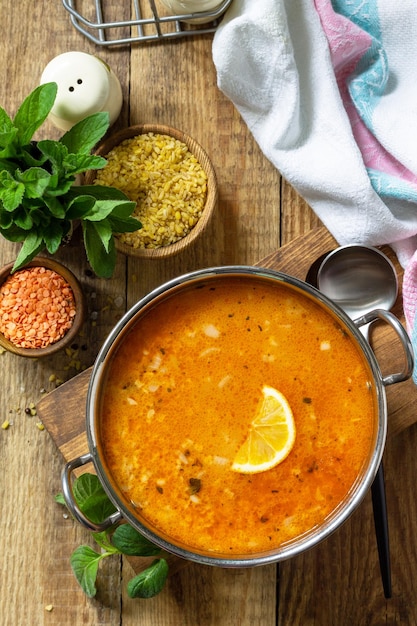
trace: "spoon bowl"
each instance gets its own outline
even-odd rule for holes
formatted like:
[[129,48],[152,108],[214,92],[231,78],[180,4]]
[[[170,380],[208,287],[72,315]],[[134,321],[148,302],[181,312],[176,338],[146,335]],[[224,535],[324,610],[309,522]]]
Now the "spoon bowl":
[[318,270],[317,283],[319,290],[330,298],[348,314],[351,318],[355,319],[375,309],[381,309],[390,310],[395,303],[398,292],[398,280],[394,266],[386,255],[376,248],[353,244],[340,247],[329,253],[322,262]]

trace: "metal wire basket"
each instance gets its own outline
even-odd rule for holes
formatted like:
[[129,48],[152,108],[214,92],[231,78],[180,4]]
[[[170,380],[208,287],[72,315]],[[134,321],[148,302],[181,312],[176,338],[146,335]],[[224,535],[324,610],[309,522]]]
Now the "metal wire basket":
[[[215,31],[222,16],[233,0],[224,0],[216,10],[172,16],[160,15],[154,0],[134,0],[124,6],[122,2],[114,3],[104,0],[62,0],[64,7],[70,14],[70,19],[74,27],[91,41],[100,46],[123,45],[192,36],[210,33]],[[189,21],[197,18],[207,18],[208,22],[204,24],[190,24]],[[120,15],[128,10],[130,14],[125,17]]]

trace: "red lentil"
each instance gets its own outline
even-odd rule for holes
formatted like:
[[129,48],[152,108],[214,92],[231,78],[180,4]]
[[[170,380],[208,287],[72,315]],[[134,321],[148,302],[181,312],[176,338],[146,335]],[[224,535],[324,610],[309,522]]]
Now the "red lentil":
[[6,338],[19,347],[28,348],[42,348],[54,343],[63,337],[72,325],[76,312],[76,306],[73,292],[67,281],[60,275],[54,271],[44,267],[31,267],[16,272],[7,279],[0,288],[0,330]]

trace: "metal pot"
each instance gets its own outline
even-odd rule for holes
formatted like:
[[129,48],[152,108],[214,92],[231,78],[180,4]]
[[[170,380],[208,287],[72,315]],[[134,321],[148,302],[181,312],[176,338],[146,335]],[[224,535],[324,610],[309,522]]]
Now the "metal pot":
[[[88,389],[86,412],[86,429],[90,453],[81,456],[66,464],[62,477],[64,498],[71,512],[78,521],[90,530],[101,531],[124,519],[150,540],[162,548],[180,557],[201,563],[225,567],[247,567],[275,562],[290,558],[312,547],[335,531],[350,515],[359,504],[371,486],[381,461],[387,432],[387,412],[385,387],[409,379],[413,369],[413,352],[410,340],[398,319],[388,311],[376,310],[353,321],[334,303],[313,287],[297,279],[276,271],[244,266],[225,266],[196,271],[172,280],[151,292],[132,307],[112,330],[99,353],[94,366]],[[108,474],[99,450],[100,401],[107,368],[113,354],[137,320],[142,314],[179,290],[218,279],[224,276],[239,276],[283,284],[292,290],[299,291],[332,314],[340,325],[347,330],[369,363],[376,392],[377,404],[376,426],[372,454],[348,495],[321,524],[302,536],[266,553],[249,554],[236,557],[221,557],[209,552],[198,552],[186,545],[179,545],[153,528],[140,517],[140,513],[129,508]],[[72,471],[88,463],[92,463],[106,493],[118,511],[100,524],[93,523],[79,509],[74,499],[71,484]],[[363,337],[359,328],[376,320],[381,320],[389,324],[397,335],[405,355],[405,362],[402,371],[383,376],[375,356],[367,341]]]

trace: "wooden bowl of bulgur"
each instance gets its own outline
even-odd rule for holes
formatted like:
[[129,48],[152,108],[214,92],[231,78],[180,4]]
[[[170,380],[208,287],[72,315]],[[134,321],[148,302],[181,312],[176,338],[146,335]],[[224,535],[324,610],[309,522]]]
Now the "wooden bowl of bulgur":
[[14,263],[10,262],[0,270],[0,347],[17,355],[34,358],[45,357],[71,345],[80,330],[85,317],[85,305],[83,293],[79,281],[71,271],[56,260],[45,257],[36,257],[22,268],[12,273]]
[[125,193],[137,206],[133,214],[142,224],[142,228],[132,233],[125,233],[115,236],[117,250],[125,254],[143,258],[156,259],[165,258],[179,253],[194,242],[205,231],[217,204],[217,184],[215,172],[209,157],[199,143],[182,131],[164,125],[147,124],[129,127],[111,136],[98,147],[96,154],[107,158],[107,165],[102,170],[86,172],[85,184],[94,183],[116,187]]

